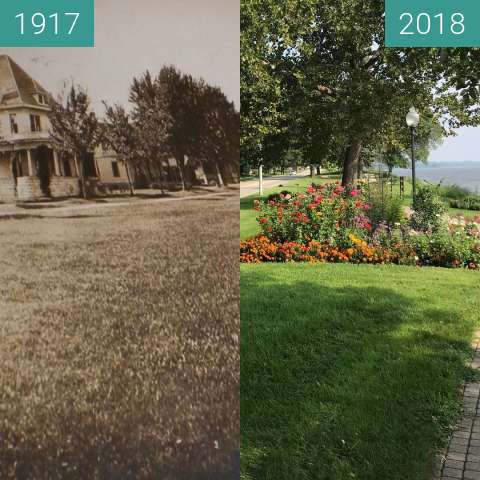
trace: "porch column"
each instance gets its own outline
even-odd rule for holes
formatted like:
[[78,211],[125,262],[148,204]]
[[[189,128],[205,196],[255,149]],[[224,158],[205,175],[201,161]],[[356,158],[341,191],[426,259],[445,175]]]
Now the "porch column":
[[61,176],[61,174],[58,156],[56,149],[53,149],[54,168],[55,175],[57,176]]
[[31,177],[35,175],[33,167],[32,157],[31,154],[31,150],[29,149],[27,149],[27,153],[28,171],[28,175]]

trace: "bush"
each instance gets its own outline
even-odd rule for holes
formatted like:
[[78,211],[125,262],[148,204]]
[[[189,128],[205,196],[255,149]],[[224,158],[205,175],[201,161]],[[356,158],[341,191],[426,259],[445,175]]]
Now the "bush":
[[438,232],[433,234],[428,234],[412,235],[409,242],[411,246],[416,252],[419,259],[422,265],[448,267],[452,268],[461,267],[466,267],[475,268],[480,265],[478,252],[478,248],[475,242],[469,241],[463,236],[450,235],[448,232]]
[[391,227],[400,222],[404,217],[404,211],[401,198],[386,191],[386,189],[382,192],[378,186],[370,187],[368,193],[368,199],[370,206],[367,215],[374,229],[381,224],[387,225]]
[[449,185],[445,186],[441,186],[439,190],[442,196],[448,199],[453,199],[460,200],[471,194],[470,193],[469,190],[464,188],[457,185]]
[[445,205],[435,189],[430,186],[423,186],[418,189],[414,203],[414,210],[411,219],[411,225],[413,229],[422,232],[439,232],[446,224],[445,219],[446,209]]
[[480,211],[480,197],[473,196],[469,196],[462,199],[450,199],[449,204],[451,208],[471,210]]
[[292,194],[288,193],[279,195],[278,199],[272,198],[265,202],[257,201],[254,208],[259,211],[258,219],[262,234],[275,242],[298,242],[303,243],[314,240],[331,245],[344,247],[352,246],[348,236],[351,232],[363,238],[371,228],[371,224],[365,213],[370,208],[368,203],[364,202],[360,197],[360,191],[356,189],[345,188],[337,184],[328,184],[319,186],[310,186],[306,193]]

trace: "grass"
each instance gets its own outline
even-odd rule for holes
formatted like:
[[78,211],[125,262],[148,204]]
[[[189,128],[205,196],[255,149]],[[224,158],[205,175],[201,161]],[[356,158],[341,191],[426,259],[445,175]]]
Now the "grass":
[[431,480],[435,450],[444,444],[448,430],[459,414],[460,402],[459,385],[474,374],[465,365],[471,357],[470,339],[478,324],[478,273],[443,269],[340,265],[265,264],[241,267],[241,296],[242,330],[241,343],[242,479],[247,480],[380,480]]
[[164,204],[160,203],[103,209],[100,215],[69,218],[33,218],[18,220],[0,220],[0,407],[0,478],[28,479],[215,479],[238,478],[239,392],[238,196],[233,194],[228,199],[214,198]]

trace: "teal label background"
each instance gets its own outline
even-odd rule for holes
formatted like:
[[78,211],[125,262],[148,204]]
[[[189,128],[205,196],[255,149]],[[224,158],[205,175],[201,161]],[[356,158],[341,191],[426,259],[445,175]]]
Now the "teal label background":
[[[385,0],[385,47],[480,47],[480,0]],[[431,28],[430,33],[423,35],[418,33],[416,20],[419,13],[428,13],[431,18]],[[458,12],[464,15],[465,30],[463,34],[457,35],[451,33],[451,15]],[[405,18],[400,22],[400,16],[406,12],[411,13],[415,19],[407,31],[415,31],[414,35],[400,35],[407,22]],[[439,19],[434,18],[438,13],[443,13],[443,35],[440,34]],[[426,25],[424,20],[421,25]]]
[[[0,0],[0,47],[94,47],[94,0]],[[44,33],[35,36],[31,20],[33,14],[42,13],[46,18],[46,27]],[[67,35],[75,17],[65,17],[66,12],[81,13],[71,35]],[[58,12],[58,35],[55,36],[54,19],[47,17]],[[19,13],[24,13],[24,35],[21,35],[20,18],[15,18]]]

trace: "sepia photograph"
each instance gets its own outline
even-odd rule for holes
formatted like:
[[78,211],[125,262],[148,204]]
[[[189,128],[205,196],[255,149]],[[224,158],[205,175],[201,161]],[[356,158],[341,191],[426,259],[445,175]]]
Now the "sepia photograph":
[[94,48],[0,48],[0,364],[0,478],[25,480],[86,479],[232,480],[240,477],[239,427],[239,280],[238,265],[240,156],[239,51],[240,14],[238,0],[96,0]]

